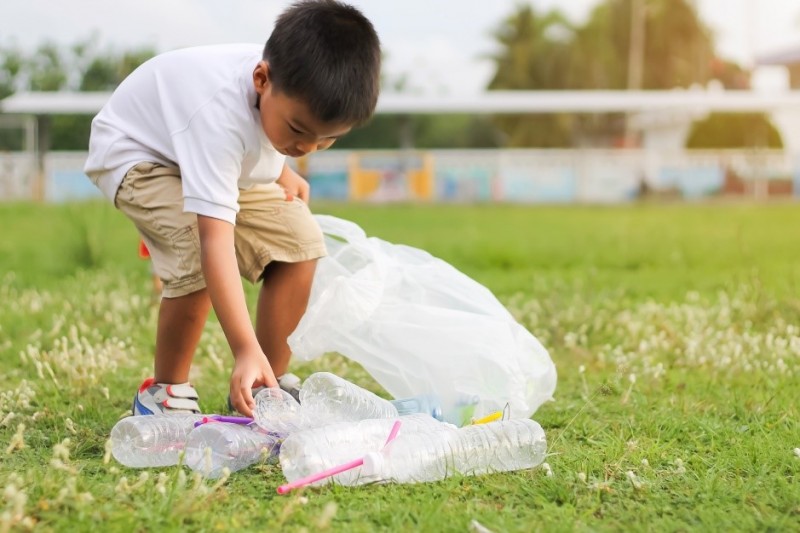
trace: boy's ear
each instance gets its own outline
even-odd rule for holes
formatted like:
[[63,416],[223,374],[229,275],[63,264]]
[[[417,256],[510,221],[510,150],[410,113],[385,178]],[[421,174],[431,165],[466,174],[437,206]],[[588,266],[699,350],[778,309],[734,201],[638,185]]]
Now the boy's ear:
[[270,86],[270,75],[268,62],[262,60],[258,63],[253,72],[253,78],[254,86],[258,94],[263,94]]

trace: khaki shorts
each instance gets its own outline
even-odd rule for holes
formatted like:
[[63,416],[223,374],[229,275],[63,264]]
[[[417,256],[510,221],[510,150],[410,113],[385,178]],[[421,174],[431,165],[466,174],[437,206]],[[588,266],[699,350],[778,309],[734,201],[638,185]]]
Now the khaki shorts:
[[[136,164],[125,176],[115,198],[115,205],[134,222],[151,255],[154,273],[164,282],[163,296],[168,298],[182,296],[203,289],[206,285],[200,263],[200,245],[196,213],[183,212],[183,194],[179,169],[148,162]],[[282,188],[275,183],[240,191],[239,202],[240,207],[235,226],[235,249],[239,270],[242,276],[254,283],[260,279],[266,266],[272,261],[299,262],[315,259],[327,255],[322,234],[307,205],[299,199],[288,201]]]

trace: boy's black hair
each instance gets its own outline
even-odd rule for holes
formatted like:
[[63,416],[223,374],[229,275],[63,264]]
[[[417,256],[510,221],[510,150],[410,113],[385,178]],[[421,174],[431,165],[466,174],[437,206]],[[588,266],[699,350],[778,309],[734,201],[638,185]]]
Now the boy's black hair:
[[270,82],[275,90],[293,98],[302,99],[316,118],[324,122],[337,122],[359,124],[366,122],[374,112],[379,92],[381,55],[379,39],[370,21],[355,7],[332,0],[304,0],[294,4],[280,15],[264,49],[263,59],[269,63]]

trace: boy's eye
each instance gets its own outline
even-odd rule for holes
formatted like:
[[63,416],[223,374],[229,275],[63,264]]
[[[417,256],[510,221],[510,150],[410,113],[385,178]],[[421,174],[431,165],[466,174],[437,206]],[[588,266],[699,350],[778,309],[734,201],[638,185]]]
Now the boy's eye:
[[299,130],[290,123],[288,123],[289,127],[291,131],[297,134],[301,134],[302,136],[303,132],[300,130]]

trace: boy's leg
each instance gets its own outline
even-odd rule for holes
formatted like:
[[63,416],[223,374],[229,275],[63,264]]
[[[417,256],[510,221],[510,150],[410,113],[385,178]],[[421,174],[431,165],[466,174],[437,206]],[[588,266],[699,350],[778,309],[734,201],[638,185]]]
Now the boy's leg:
[[155,381],[159,383],[183,383],[189,381],[189,372],[195,351],[212,304],[205,288],[187,295],[171,298],[162,298],[160,306],[156,339],[154,371]]
[[150,253],[154,273],[164,282],[159,313],[154,366],[155,382],[176,384],[188,381],[190,366],[211,306],[200,264],[200,254],[196,215],[183,211],[183,195],[179,169],[152,163],[140,163],[130,170],[120,186],[115,203],[135,224]]
[[316,265],[316,259],[296,263],[272,262],[265,268],[258,300],[256,323],[256,333],[259,343],[267,357],[276,376],[281,376],[287,372],[291,351],[286,340],[296,327],[305,312],[307,306]]
[[240,209],[236,226],[236,250],[240,271],[244,277],[252,282],[263,281],[258,300],[256,322],[256,334],[263,351],[267,355],[275,375],[279,377],[286,372],[291,354],[287,339],[296,327],[306,309],[316,266],[316,260],[326,254],[322,233],[306,204],[297,198],[287,201],[285,193],[276,183],[239,192]]

